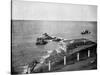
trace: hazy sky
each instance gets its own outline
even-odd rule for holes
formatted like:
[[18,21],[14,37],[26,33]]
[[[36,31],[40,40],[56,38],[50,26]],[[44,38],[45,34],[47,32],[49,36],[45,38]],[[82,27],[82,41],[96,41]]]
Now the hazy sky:
[[46,3],[42,2],[42,3],[40,2],[26,1],[13,0],[12,5],[13,6],[12,9],[12,19],[23,20],[63,20],[78,21],[97,21],[97,6],[87,5],[79,5],[73,4],[75,5],[71,4],[53,3]]

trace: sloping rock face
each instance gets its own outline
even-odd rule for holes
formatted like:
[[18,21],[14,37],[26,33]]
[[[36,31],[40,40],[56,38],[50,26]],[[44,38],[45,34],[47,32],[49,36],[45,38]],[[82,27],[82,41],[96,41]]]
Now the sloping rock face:
[[[81,50],[85,48],[92,47],[90,46],[97,44],[87,39],[82,38],[80,39],[66,40],[64,40],[59,43],[59,47],[57,49],[50,51],[47,52],[47,55],[41,57],[40,61],[34,68],[33,72],[48,72],[48,64],[50,60],[50,62],[52,67],[54,67],[57,63],[62,62],[63,62],[64,57],[65,55],[68,59],[71,55],[72,54],[76,53],[76,52]],[[53,70],[52,68],[51,71]]]

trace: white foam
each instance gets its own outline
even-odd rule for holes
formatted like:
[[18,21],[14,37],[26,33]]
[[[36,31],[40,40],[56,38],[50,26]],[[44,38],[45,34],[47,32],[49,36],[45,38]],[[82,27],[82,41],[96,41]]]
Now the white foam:
[[49,54],[53,52],[53,50],[46,51],[49,53],[47,54]]
[[56,49],[57,53],[61,53],[61,49]]
[[44,56],[43,55],[43,59],[45,59],[49,57],[50,55],[49,54]]
[[74,43],[74,40],[71,40],[70,43]]

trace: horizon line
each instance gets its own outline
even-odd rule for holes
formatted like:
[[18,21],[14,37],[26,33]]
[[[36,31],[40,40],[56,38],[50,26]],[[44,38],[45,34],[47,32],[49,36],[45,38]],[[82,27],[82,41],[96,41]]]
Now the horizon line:
[[17,20],[22,21],[26,21],[24,20],[31,21],[76,21],[89,22],[97,22],[97,20],[95,21],[89,20],[91,21],[87,20],[86,21],[78,20],[36,20],[32,19],[34,20],[30,19],[31,20],[27,19],[12,19],[10,20],[15,20],[19,21]]

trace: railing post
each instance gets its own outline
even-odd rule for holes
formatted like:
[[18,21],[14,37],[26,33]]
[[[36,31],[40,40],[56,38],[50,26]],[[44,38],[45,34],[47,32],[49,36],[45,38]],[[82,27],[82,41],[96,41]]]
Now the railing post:
[[29,75],[30,73],[30,68],[28,66],[28,71],[27,71]]
[[88,50],[88,57],[90,57],[90,50]]
[[79,61],[79,51],[77,54],[77,61]]
[[51,62],[49,60],[48,67],[49,72],[51,69]]
[[64,65],[66,65],[66,56],[64,56]]
[[[67,53],[67,48],[65,43],[64,42],[64,46],[65,54],[68,54]],[[64,65],[66,65],[66,55],[64,57]]]

